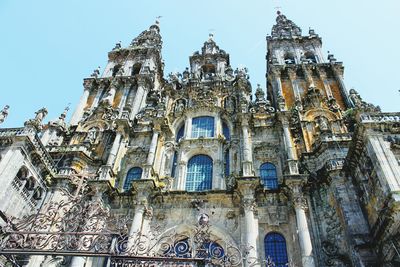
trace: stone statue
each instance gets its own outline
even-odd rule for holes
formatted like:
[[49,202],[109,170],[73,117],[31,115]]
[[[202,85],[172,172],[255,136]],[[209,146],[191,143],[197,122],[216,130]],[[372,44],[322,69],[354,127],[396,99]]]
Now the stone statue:
[[318,120],[319,127],[321,131],[325,131],[329,130],[328,122],[327,118],[323,117],[320,117]]
[[355,89],[350,89],[349,93],[349,97],[353,103],[355,107],[361,107],[362,105],[362,101],[361,97]]
[[91,77],[96,78],[100,75],[100,66],[96,69],[95,69],[91,75]]
[[36,115],[34,119],[38,124],[41,124],[44,118],[48,113],[47,109],[46,108],[42,108],[36,112],[35,113]]
[[9,107],[7,104],[0,113],[0,124],[3,123],[7,116],[8,116],[9,112],[8,111]]
[[178,99],[176,103],[175,110],[176,113],[181,112],[185,109],[185,100],[183,99]]

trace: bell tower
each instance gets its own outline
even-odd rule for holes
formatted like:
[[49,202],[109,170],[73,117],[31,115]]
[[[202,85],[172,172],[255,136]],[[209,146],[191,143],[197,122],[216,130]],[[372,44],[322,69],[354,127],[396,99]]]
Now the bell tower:
[[84,92],[71,119],[69,131],[62,144],[63,149],[54,146],[52,153],[56,158],[60,158],[59,166],[63,174],[92,172],[96,169],[100,180],[109,180],[115,176],[117,166],[124,149],[129,142],[132,127],[139,111],[145,107],[150,95],[160,92],[163,81],[163,65],[161,53],[162,43],[158,21],[131,41],[129,47],[123,47],[119,41],[108,55],[108,61],[102,73],[97,69],[83,82]]
[[278,10],[276,22],[271,31],[271,35],[267,37],[267,83],[269,96],[277,110],[281,112],[290,124],[291,142],[297,153],[310,152],[321,133],[346,133],[347,130],[343,120],[343,112],[354,106],[349,97],[343,81],[343,66],[341,62],[337,62],[333,55],[328,55],[328,61],[324,60],[322,50],[322,40],[311,28],[307,36],[303,36],[301,29]]

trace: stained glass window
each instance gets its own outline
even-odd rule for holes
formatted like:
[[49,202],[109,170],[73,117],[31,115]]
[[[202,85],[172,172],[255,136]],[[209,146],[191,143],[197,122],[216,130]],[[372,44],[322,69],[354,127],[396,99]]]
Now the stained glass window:
[[178,142],[184,135],[184,125],[182,125],[178,131],[176,135],[176,141]]
[[202,116],[204,117],[197,117],[192,119],[192,135],[191,133],[192,138],[205,137],[213,137],[214,135],[214,117],[206,116]]
[[230,140],[230,132],[229,128],[225,122],[224,121],[222,125],[223,129],[223,134],[226,140]]
[[186,191],[202,191],[206,190],[211,189],[212,184],[213,166],[213,160],[209,156],[203,155],[196,155],[189,160],[187,168],[186,183]]
[[123,188],[124,190],[128,190],[130,189],[131,183],[133,180],[137,180],[141,179],[142,171],[143,170],[139,167],[132,167],[128,172],[126,176],[125,182]]
[[260,168],[260,176],[265,188],[270,189],[276,189],[278,188],[278,184],[276,168],[274,164],[268,162],[263,164],[262,164]]
[[273,266],[280,267],[287,267],[288,261],[287,251],[285,238],[280,234],[278,233],[270,233],[265,236],[264,242],[265,248],[265,253],[266,259],[270,258],[275,265]]

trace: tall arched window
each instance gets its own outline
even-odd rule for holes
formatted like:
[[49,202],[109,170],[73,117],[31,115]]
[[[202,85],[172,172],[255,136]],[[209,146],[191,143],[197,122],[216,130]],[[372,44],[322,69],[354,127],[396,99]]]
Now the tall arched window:
[[179,129],[177,133],[176,134],[176,142],[178,142],[184,135],[184,125],[182,125]]
[[211,189],[212,185],[213,165],[213,160],[209,156],[203,155],[196,155],[191,158],[188,163],[187,169],[186,182],[186,191],[202,191],[206,190]]
[[265,188],[270,189],[276,189],[278,188],[278,184],[276,168],[274,164],[267,162],[265,163],[263,163],[260,168],[260,176]]
[[130,169],[127,174],[126,177],[123,188],[125,190],[129,190],[131,185],[131,183],[133,180],[137,180],[141,179],[142,171],[143,170],[139,167],[134,167]]
[[196,117],[192,119],[192,135],[191,133],[192,138],[205,137],[214,137],[214,117],[208,116],[204,116],[200,117]]
[[286,267],[288,263],[288,260],[286,244],[285,238],[281,234],[277,233],[270,233],[266,235],[264,240],[265,254],[266,259],[270,258],[275,265],[273,266],[280,267]]
[[230,140],[230,132],[229,128],[225,122],[223,122],[222,125],[223,134],[226,140]]
[[230,174],[230,159],[229,150],[228,148],[225,152],[224,159],[224,170],[225,176],[229,176]]
[[173,160],[171,172],[171,177],[175,177],[177,164],[177,159],[178,155],[176,151],[175,151],[173,156]]

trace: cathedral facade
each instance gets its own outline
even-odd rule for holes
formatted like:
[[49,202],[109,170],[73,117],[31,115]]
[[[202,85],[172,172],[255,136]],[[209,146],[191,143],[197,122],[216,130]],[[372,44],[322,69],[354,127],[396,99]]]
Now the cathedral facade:
[[[59,266],[84,267],[107,266],[301,266],[400,266],[400,113],[384,113],[376,106],[365,102],[354,89],[348,90],[343,79],[344,66],[330,53],[326,61],[322,52],[322,39],[312,30],[305,36],[299,27],[278,11],[276,22],[266,40],[266,90],[259,85],[253,91],[246,68],[233,68],[230,64],[230,55],[218,46],[211,35],[201,48],[189,57],[189,66],[181,73],[163,74],[162,43],[158,21],[135,38],[127,48],[118,43],[108,54],[108,62],[102,73],[98,69],[83,81],[83,93],[68,125],[65,120],[68,109],[56,120],[43,124],[47,111],[44,107],[21,128],[0,128],[0,266],[54,267]],[[8,113],[8,105],[0,116],[0,124]]]

